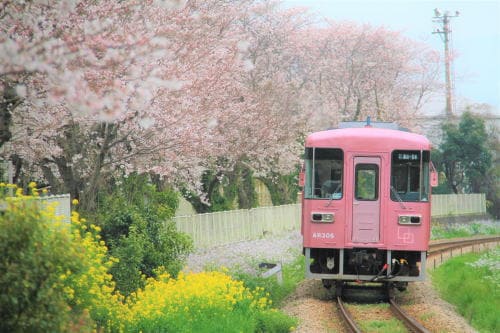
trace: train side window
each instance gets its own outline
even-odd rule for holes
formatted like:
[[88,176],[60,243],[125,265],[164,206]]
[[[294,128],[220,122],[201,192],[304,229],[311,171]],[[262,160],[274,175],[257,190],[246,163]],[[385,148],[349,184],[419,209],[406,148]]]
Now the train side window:
[[379,183],[378,178],[379,170],[377,164],[357,164],[355,171],[355,196],[356,200],[369,201],[374,201],[378,199],[378,192]]
[[391,199],[394,201],[414,202],[419,201],[428,201],[429,185],[429,169],[430,151],[408,151],[398,150],[392,152],[391,171]]
[[342,196],[343,168],[343,153],[341,149],[331,148],[306,148],[305,157],[305,176],[304,197],[307,199],[325,199],[340,200]]

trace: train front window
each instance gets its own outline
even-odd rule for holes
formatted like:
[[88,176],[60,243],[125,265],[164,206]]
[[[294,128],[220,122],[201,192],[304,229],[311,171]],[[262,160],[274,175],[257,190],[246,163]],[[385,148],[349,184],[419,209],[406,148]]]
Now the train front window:
[[343,153],[341,149],[325,148],[306,148],[305,155],[305,178],[304,197],[307,199],[325,199],[338,200],[342,198],[343,161]]
[[423,201],[428,201],[429,195],[429,165],[430,155],[429,151],[409,151],[397,150],[392,153],[391,184],[391,199],[394,201],[414,202]]

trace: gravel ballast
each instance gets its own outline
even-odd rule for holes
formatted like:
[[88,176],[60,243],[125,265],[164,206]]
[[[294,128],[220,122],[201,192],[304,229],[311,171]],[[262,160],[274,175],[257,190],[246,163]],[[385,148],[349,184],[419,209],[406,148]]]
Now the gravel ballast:
[[217,268],[224,267],[230,269],[237,269],[249,273],[256,272],[259,263],[263,262],[272,263],[287,263],[293,261],[302,252],[302,237],[299,231],[294,231],[278,235],[269,235],[262,239],[240,242],[212,248],[208,249],[198,249],[187,258],[187,264],[184,271],[198,272],[208,268]]

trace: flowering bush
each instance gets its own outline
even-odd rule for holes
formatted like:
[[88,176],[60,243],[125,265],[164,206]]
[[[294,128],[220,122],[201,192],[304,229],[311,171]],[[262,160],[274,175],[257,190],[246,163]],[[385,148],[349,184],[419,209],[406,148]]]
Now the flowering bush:
[[62,222],[62,217],[55,216],[55,207],[42,205],[36,198],[38,193],[33,182],[30,186],[31,195],[24,195],[22,190],[13,185],[0,184],[0,202],[3,206],[0,216],[0,249],[2,256],[0,263],[0,309],[1,307],[0,331],[64,331],[73,329],[83,331],[107,324],[108,318],[116,315],[120,308],[119,294],[114,293],[114,284],[108,271],[114,261],[106,259],[106,247],[99,241],[98,228],[92,225],[88,231],[76,212],[72,215],[71,224]]
[[36,331],[51,332],[88,332],[97,330],[103,332],[159,332],[287,332],[295,324],[294,320],[271,308],[271,301],[262,288],[249,289],[223,272],[206,272],[195,274],[181,274],[174,279],[161,267],[155,273],[159,277],[146,279],[144,288],[138,290],[125,299],[116,289],[110,269],[117,260],[108,256],[108,251],[99,234],[101,228],[88,223],[74,211],[71,217],[71,223],[65,223],[54,214],[54,207],[42,205],[36,198],[38,194],[34,184],[30,185],[31,195],[26,196],[14,185],[0,184],[0,249],[2,256],[0,263],[0,332]]
[[127,331],[142,331],[147,332],[156,331],[191,332],[288,332],[295,322],[278,311],[272,309],[269,294],[264,294],[263,289],[258,287],[252,290],[245,287],[243,282],[235,280],[223,272],[202,272],[186,274],[180,273],[176,280],[165,273],[161,275],[156,279],[148,279],[146,287],[131,296],[127,301],[130,312],[120,318],[125,325]]

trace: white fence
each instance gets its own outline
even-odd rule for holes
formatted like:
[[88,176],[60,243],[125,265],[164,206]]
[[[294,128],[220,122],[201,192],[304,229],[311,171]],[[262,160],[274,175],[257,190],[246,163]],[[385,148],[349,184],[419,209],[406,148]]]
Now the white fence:
[[[70,194],[63,194],[61,195],[57,195],[41,196],[36,199],[41,203],[44,208],[51,204],[54,209],[54,216],[62,216],[62,221],[70,223],[71,219],[71,203]],[[0,210],[2,207],[2,203],[0,200]]]
[[178,230],[188,234],[193,238],[194,243],[196,248],[203,248],[246,240],[257,239],[268,233],[276,234],[284,231],[297,230],[300,226],[300,204],[291,204],[288,205],[264,207],[246,210],[236,210],[186,216],[178,216],[174,218]]
[[[188,234],[192,237],[196,248],[206,248],[246,240],[257,239],[268,233],[278,234],[285,231],[296,230],[300,229],[300,222],[301,204],[292,204],[282,206],[264,207],[247,210],[237,210],[175,217],[174,220],[178,230]],[[461,194],[459,195],[433,195],[432,200],[432,217],[469,215],[486,213],[486,203],[484,194]]]
[[486,214],[486,200],[484,192],[479,194],[460,194],[436,195],[432,196],[431,214],[433,217],[458,216],[482,214]]
[[[301,204],[296,204],[277,206],[263,207],[247,210],[237,210],[185,216],[178,216],[174,218],[178,230],[188,234],[192,237],[196,248],[206,248],[246,240],[257,239],[267,234],[278,234],[285,231],[298,230],[300,225]],[[432,195],[432,217],[477,215],[486,213],[486,203],[485,194],[463,194],[455,195]],[[71,215],[71,202],[69,194],[43,197],[39,199],[46,204],[57,202],[55,215],[64,216],[64,220],[69,222]]]
[[63,221],[70,222],[71,216],[71,203],[70,194],[64,194],[60,195],[52,195],[40,197],[39,199],[44,205],[48,205],[53,204],[55,201],[56,203],[54,206],[56,216],[63,216]]

